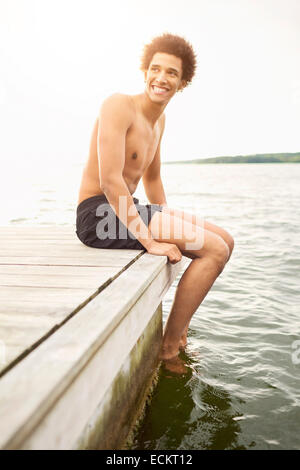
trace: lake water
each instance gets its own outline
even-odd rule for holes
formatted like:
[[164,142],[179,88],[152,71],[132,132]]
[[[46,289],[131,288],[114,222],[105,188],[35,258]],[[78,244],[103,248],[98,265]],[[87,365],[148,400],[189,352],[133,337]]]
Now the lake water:
[[[163,165],[162,174],[169,206],[189,211],[196,211],[199,215],[230,232],[236,241],[232,257],[193,317],[190,325],[187,350],[183,355],[188,368],[186,374],[179,376],[160,369],[158,383],[135,438],[132,449],[300,449],[300,443],[300,240],[300,164],[251,164],[179,165]],[[1,224],[74,224],[77,195],[82,167],[78,165],[59,174],[47,171],[37,177],[29,187],[19,175],[19,200],[12,199],[2,212]],[[164,299],[163,314],[165,321],[170,310],[177,283],[178,277]],[[142,185],[135,195],[145,202]]]

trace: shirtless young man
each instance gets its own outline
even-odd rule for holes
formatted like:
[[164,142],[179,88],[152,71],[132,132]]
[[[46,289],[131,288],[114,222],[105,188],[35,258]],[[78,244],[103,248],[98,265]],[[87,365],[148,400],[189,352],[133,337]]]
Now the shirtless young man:
[[[234,245],[233,238],[227,231],[192,214],[188,214],[168,207],[160,173],[160,144],[165,125],[164,110],[171,98],[191,82],[196,66],[195,54],[190,44],[182,37],[164,33],[145,46],[141,66],[145,79],[145,89],[143,93],[135,95],[114,94],[103,102],[93,130],[88,161],[84,169],[80,189],[77,212],[77,235],[81,241],[89,246],[105,248],[143,249],[154,255],[166,255],[171,263],[178,263],[183,255],[192,259],[179,282],[170,314],[165,329],[160,356],[161,361],[176,361],[180,349],[186,346],[189,322],[229,259]],[[96,228],[101,216],[117,217],[117,233],[105,240]],[[140,205],[138,200],[132,197],[141,178],[150,204],[145,207]],[[202,240],[202,244],[191,249],[191,232],[196,240]],[[118,236],[122,226],[127,232],[127,240]],[[100,210],[110,208],[110,213]],[[122,209],[119,203],[121,199],[123,204]]]

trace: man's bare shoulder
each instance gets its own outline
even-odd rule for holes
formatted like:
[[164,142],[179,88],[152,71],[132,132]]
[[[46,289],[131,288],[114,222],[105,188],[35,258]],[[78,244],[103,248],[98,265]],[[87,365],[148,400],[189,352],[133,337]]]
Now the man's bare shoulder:
[[135,112],[135,108],[132,100],[130,96],[125,94],[119,93],[113,93],[103,100],[101,104],[100,110],[100,114],[103,112],[112,112],[112,113],[116,112],[121,115],[133,116]]

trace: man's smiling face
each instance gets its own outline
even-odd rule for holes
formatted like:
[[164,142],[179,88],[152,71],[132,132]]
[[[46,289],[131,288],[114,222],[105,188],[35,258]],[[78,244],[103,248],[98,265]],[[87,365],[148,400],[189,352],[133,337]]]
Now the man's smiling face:
[[159,103],[167,101],[168,102],[175,93],[184,85],[184,81],[181,80],[182,74],[182,60],[176,56],[159,52],[154,54],[148,69],[145,73],[146,91],[152,101]]

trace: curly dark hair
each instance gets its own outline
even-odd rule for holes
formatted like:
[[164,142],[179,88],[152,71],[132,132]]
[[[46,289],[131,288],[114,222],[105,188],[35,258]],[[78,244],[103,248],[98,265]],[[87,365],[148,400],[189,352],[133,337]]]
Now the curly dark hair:
[[182,80],[186,80],[186,86],[190,84],[195,73],[197,64],[196,61],[196,55],[191,44],[182,37],[168,33],[165,33],[160,36],[154,38],[149,44],[145,45],[141,59],[141,64],[140,69],[144,71],[148,70],[150,64],[153,56],[155,53],[160,52],[171,54],[177,57],[181,58],[183,71]]

